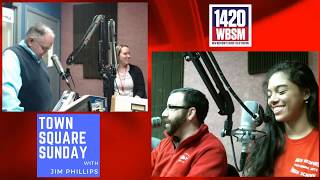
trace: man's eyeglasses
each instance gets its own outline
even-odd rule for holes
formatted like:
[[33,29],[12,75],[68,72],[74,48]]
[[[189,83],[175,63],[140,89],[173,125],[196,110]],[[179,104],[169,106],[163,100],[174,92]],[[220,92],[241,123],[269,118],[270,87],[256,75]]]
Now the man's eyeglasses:
[[179,106],[171,105],[167,105],[167,107],[165,108],[170,109],[188,109],[191,107],[189,106]]

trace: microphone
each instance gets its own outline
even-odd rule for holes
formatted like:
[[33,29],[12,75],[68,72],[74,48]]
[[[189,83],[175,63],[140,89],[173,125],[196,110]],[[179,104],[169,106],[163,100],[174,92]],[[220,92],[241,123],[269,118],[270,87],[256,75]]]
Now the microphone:
[[116,35],[115,30],[115,21],[112,19],[111,18],[108,22],[108,29],[107,34],[108,32],[108,37],[110,49],[109,55],[110,54],[109,58],[109,62],[107,62],[116,68],[117,68],[117,62],[116,47],[116,43],[115,39]]
[[57,55],[55,54],[54,53],[51,57],[51,58],[56,69],[58,73],[62,78],[63,79],[69,84],[69,82],[67,78],[67,76],[61,64]]
[[256,130],[256,127],[260,126],[264,120],[264,112],[262,107],[257,102],[253,101],[245,101],[244,103],[248,108],[251,112],[253,112],[255,117],[252,117],[246,110],[242,108],[242,112],[240,126],[239,128],[233,131],[233,136],[234,136],[238,139],[236,140],[242,142],[242,147],[240,161],[240,170],[243,170],[247,158],[248,152],[248,147],[251,141],[258,139],[264,136],[265,132],[260,131]]
[[162,121],[161,117],[152,117],[151,120],[152,127],[155,128],[160,127],[162,125]]

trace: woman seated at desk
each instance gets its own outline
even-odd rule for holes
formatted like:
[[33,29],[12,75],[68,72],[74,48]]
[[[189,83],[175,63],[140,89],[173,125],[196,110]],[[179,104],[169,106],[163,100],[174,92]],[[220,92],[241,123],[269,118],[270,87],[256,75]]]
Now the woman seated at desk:
[[108,103],[110,106],[111,102],[111,96],[114,95],[127,96],[134,97],[147,98],[145,88],[145,86],[143,74],[141,70],[138,66],[133,65],[129,63],[131,58],[130,53],[129,47],[126,45],[120,45],[116,46],[116,52],[118,65],[115,79],[113,78],[109,79],[114,83],[107,83],[109,82],[105,79],[103,84],[104,92],[104,96],[108,98]]

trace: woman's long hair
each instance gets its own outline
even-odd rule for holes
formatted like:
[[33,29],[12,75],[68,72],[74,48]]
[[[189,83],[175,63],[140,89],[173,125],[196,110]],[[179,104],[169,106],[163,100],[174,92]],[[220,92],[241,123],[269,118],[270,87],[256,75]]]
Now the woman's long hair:
[[[274,171],[275,161],[283,151],[285,143],[285,133],[284,124],[275,120],[275,117],[270,107],[267,104],[266,109],[266,115],[269,120],[265,122],[265,125],[263,129],[267,134],[267,136],[258,141],[253,145],[251,153],[246,164],[245,171],[248,176],[269,176],[273,175]],[[311,70],[307,65],[295,62],[286,62],[277,65],[270,69],[263,84],[263,88],[265,92],[265,96],[267,97],[267,89],[269,80],[272,75],[277,72],[282,72],[288,75],[288,79],[302,90],[310,90],[310,97],[308,98],[307,109],[307,118],[310,123],[314,128],[318,129],[318,123],[319,119],[318,114],[318,85],[313,74]]]

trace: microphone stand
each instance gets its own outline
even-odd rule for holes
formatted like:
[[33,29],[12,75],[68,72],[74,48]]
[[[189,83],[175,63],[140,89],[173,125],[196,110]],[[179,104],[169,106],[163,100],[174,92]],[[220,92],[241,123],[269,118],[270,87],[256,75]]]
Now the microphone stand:
[[[227,118],[225,122],[224,129],[222,133],[223,138],[225,135],[231,136],[232,126],[233,126],[232,115],[234,111],[234,106],[231,97],[224,87],[212,64],[212,63],[206,53],[207,52],[193,52],[189,53],[185,53],[185,60],[190,61],[192,61],[194,65],[213,98],[219,109],[219,114],[222,115],[227,115]],[[211,77],[214,81],[219,91],[219,93],[217,92],[200,60],[200,57],[203,61],[209,72]]]
[[[115,51],[115,22],[111,19],[109,20],[108,25],[108,31],[106,28],[106,16],[102,14],[96,15],[93,19],[93,21],[89,27],[83,38],[78,45],[67,58],[66,63],[68,65],[74,64],[77,57],[82,50],[86,47],[92,36],[100,25],[100,40],[98,41],[99,45],[98,52],[98,70],[103,80],[107,81],[111,88],[110,83],[114,83],[112,81],[116,76],[116,69],[117,63],[116,59],[107,62],[108,57],[107,49],[112,49],[112,55],[113,59],[116,56]],[[111,98],[112,93],[110,95],[111,90],[108,90],[108,96],[107,94],[108,103],[108,107],[110,106]],[[108,47],[108,38],[112,41],[112,46],[111,43]],[[108,32],[108,37],[106,35]]]
[[[186,52],[183,58],[187,61],[192,61],[195,67],[202,79],[205,84],[218,107],[220,115],[226,115],[227,117],[224,123],[224,128],[221,134],[222,137],[229,136],[231,141],[233,155],[236,168],[239,172],[243,171],[243,167],[239,168],[237,164],[232,135],[238,138],[235,133],[239,129],[233,130],[232,129],[233,126],[232,115],[234,111],[234,107],[232,99],[230,95],[222,83],[221,78],[230,92],[245,110],[254,118],[256,118],[256,115],[250,111],[236,94],[233,90],[224,76],[212,52]],[[219,92],[218,93],[211,81],[206,71],[201,62],[201,59],[205,65]]]
[[85,46],[86,47],[91,38],[93,34],[96,30],[102,21],[104,21],[105,17],[105,15],[96,15],[93,20],[92,24],[89,27],[83,38],[80,43],[73,51],[68,57],[66,61],[67,65],[75,64],[74,63],[74,62],[76,58],[82,50]]
[[[74,90],[72,88],[69,81],[68,80],[69,77],[71,77],[72,82],[74,89],[76,87],[72,76],[69,68],[66,68],[65,74],[66,75],[62,76],[62,80],[66,80],[65,81],[67,85],[71,92],[72,91]],[[80,98],[79,97],[78,95],[76,99]]]
[[[101,38],[99,42],[99,64],[98,62],[99,67],[98,68],[102,78],[103,78],[105,84],[104,85],[108,88],[105,88],[104,93],[107,99],[108,109],[109,112],[111,105],[111,101],[113,93],[113,89],[111,88],[113,84],[116,77],[117,68],[116,49],[116,42],[115,37],[116,39],[115,26],[115,21],[111,18],[108,22],[108,28],[106,31],[106,24],[104,21],[101,25],[100,38],[101,36]],[[108,52],[107,54],[105,50],[108,48]],[[108,58],[104,55],[107,55],[108,53]],[[107,61],[107,65],[105,65],[106,60]],[[116,82],[115,85],[117,86]],[[109,41],[109,43],[106,42]],[[105,35],[107,34],[108,36]]]
[[[113,19],[108,20],[108,30],[105,29],[106,25],[105,21],[102,21],[101,23],[99,47],[99,58],[98,65],[99,71],[103,79],[106,80],[114,79],[116,76],[116,69],[117,65],[115,45],[116,45],[115,38],[116,34],[115,33],[115,23]],[[110,50],[107,54],[106,49]],[[107,66],[105,65],[107,60],[108,58]],[[108,53],[109,57],[106,56]],[[109,43],[106,42],[109,40]],[[108,34],[108,36],[105,35]]]

